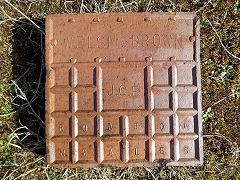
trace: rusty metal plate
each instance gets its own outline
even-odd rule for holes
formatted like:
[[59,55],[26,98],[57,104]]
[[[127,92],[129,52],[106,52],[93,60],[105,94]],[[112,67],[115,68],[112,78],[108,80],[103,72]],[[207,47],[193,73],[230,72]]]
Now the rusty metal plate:
[[46,23],[46,66],[47,70],[46,79],[46,129],[47,159],[49,164],[58,167],[90,167],[113,166],[118,167],[172,165],[177,166],[192,165],[201,165],[203,161],[201,107],[201,89],[199,35],[199,21],[195,14],[191,13],[112,13],[108,14],[88,14],[54,15],[47,16]]

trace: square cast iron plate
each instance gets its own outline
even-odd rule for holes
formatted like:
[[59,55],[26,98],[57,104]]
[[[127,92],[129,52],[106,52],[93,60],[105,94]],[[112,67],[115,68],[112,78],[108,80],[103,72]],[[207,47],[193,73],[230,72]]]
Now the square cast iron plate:
[[192,165],[201,165],[203,161],[202,123],[200,62],[199,33],[199,22],[197,16],[192,13],[112,13],[108,14],[82,14],[60,15],[48,15],[46,21],[46,66],[47,70],[46,79],[46,129],[47,159],[49,164],[58,167],[90,167],[113,166],[117,167],[171,165],[177,166]]

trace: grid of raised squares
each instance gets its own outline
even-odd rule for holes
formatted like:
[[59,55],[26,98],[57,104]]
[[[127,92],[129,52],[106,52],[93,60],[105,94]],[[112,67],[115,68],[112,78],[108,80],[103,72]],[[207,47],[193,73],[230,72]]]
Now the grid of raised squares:
[[148,74],[144,75],[151,78],[147,80],[149,95],[149,115],[138,113],[135,114],[126,112],[113,115],[109,112],[101,113],[101,87],[102,69],[94,64],[74,64],[73,66],[65,67],[58,66],[53,69],[55,79],[50,86],[52,99],[54,105],[51,109],[50,137],[52,141],[50,143],[50,150],[54,156],[51,160],[52,163],[64,163],[68,162],[79,163],[128,163],[153,161],[160,159],[166,159],[176,161],[189,161],[199,159],[198,144],[198,140],[197,94],[197,83],[195,62],[184,62],[178,61],[172,62],[155,62],[152,64],[148,64]]
[[[116,115],[111,114],[111,110],[101,113],[101,86],[102,68],[94,64],[84,64],[82,63],[69,65],[68,67],[59,65],[53,67],[52,76],[54,80],[50,83],[52,105],[55,105],[49,109],[51,109],[50,134],[51,141],[49,147],[52,155],[51,159],[51,163],[94,163],[109,163],[136,162],[149,160],[148,153],[149,144],[148,133],[148,128],[149,118],[146,114],[142,115],[137,114],[125,115],[120,114]],[[141,98],[144,99],[144,95],[140,92]],[[121,77],[121,73],[116,75]],[[143,74],[143,66],[141,69]]]
[[151,68],[153,76],[153,80],[151,88],[152,105],[153,127],[153,132],[152,132],[155,145],[155,160],[164,158],[165,159],[171,159],[175,161],[190,161],[199,160],[198,126],[197,105],[197,85],[196,62],[190,61],[181,61],[173,60],[175,61],[163,62],[155,62]]
[[[108,64],[99,64],[97,62],[94,74],[95,74],[94,78],[98,89],[95,103],[97,113],[93,113],[92,116],[83,112],[75,119],[75,163],[90,163],[94,164],[98,163],[115,165],[125,163],[148,161],[148,147],[149,143],[148,134],[148,118],[146,114],[146,110],[142,109],[145,115],[135,114],[127,115],[129,110],[123,108],[144,108],[144,89],[143,85],[144,75],[144,68],[141,64],[140,67],[133,67],[136,71],[132,73],[131,64],[123,64],[119,67],[115,66],[110,68]],[[128,96],[130,106],[123,106],[123,102],[127,97]],[[134,85],[130,92],[127,91],[132,83]],[[120,78],[123,81],[115,81]],[[138,77],[138,79],[134,79],[133,77]],[[124,81],[124,85],[120,82]],[[139,100],[137,104],[136,99]],[[111,111],[116,111],[119,113],[113,112]]]
[[[53,70],[51,76],[54,80],[50,81],[50,98],[49,98],[51,106],[50,107],[51,118],[49,128],[50,140],[51,138],[49,149],[51,156],[51,163],[67,163],[76,162],[78,155],[76,148],[78,148],[78,138],[74,138],[84,136],[84,138],[88,138],[96,135],[96,130],[94,125],[96,120],[93,114],[97,112],[97,108],[96,99],[97,95],[96,76],[96,67],[92,65],[80,64],[73,64],[58,65],[54,65]],[[83,115],[89,114],[89,115],[85,117]],[[93,146],[88,148],[94,148],[94,142]],[[91,156],[89,153],[87,157]],[[82,145],[85,143],[81,143],[81,147]]]

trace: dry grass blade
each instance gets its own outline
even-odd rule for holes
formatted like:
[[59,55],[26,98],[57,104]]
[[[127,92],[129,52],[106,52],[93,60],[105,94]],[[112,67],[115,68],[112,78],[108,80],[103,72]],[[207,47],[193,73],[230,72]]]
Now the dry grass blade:
[[238,57],[231,53],[224,45],[217,31],[213,26],[211,22],[210,22],[208,18],[205,17],[207,16],[203,16],[208,22],[214,31],[219,40],[219,41],[221,45],[228,54],[234,58],[238,59],[239,61],[240,59],[240,57]]
[[23,13],[13,5],[7,0],[5,0],[5,2],[15,9],[17,11],[27,19],[35,26],[40,29],[40,27],[29,18]]
[[210,0],[208,2],[204,4],[205,5],[198,10],[194,12],[197,13],[204,9],[211,1],[212,0]]

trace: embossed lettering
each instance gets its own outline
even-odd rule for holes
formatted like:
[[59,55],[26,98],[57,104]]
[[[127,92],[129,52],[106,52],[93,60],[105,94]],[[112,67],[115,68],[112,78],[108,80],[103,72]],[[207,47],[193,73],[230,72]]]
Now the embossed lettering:
[[113,154],[112,148],[111,150],[110,148],[108,155],[108,156],[112,156]]
[[132,47],[139,47],[139,43],[140,45],[139,41],[138,36],[136,36],[132,35]]
[[84,47],[84,42],[85,40],[83,36],[77,36],[76,39],[76,48],[80,48]]
[[83,125],[82,128],[82,130],[86,132],[87,130],[87,125]]
[[91,39],[89,35],[88,38],[88,48],[91,48]]
[[162,131],[165,127],[165,124],[164,123],[160,123],[160,126],[159,126]]
[[189,129],[189,124],[186,122],[184,122],[182,127],[185,129]]
[[120,95],[121,96],[137,96],[140,92],[139,88],[136,86],[129,86],[121,85],[117,87],[112,84],[110,91],[109,89],[104,89],[103,92],[110,96],[114,95],[116,96]]
[[138,151],[136,147],[135,150],[135,155],[138,155]]
[[100,37],[97,37],[97,47],[100,48],[106,48],[107,46],[106,47],[107,40],[106,42],[107,37],[102,36],[98,36]]
[[175,47],[176,45],[176,48],[184,48],[185,45],[188,40],[186,37],[182,36],[178,37],[177,36],[175,43],[176,43]]
[[147,47],[148,45],[149,38],[148,35],[144,34],[143,36],[142,34],[142,47]]
[[166,38],[162,38],[160,42],[160,46],[166,48],[176,48],[176,35],[170,34],[172,35],[165,35]]
[[160,147],[160,154],[165,154],[165,148],[164,147]]
[[132,90],[132,96],[134,96],[136,92],[139,92],[134,89],[136,89],[133,85]]
[[159,47],[160,45],[160,36],[157,34],[156,33],[153,37],[153,46],[155,47]]
[[110,48],[110,41],[111,39],[109,35],[107,39],[108,48]]
[[72,45],[73,37],[68,37],[64,39],[64,42],[65,48],[72,48]]
[[138,123],[134,123],[134,129],[137,129],[138,127]]
[[113,125],[110,123],[108,123],[108,128],[107,129],[108,131],[112,131],[113,129]]
[[183,150],[184,154],[188,154],[190,151],[189,147],[187,145],[183,147]]
[[110,91],[107,91],[107,95],[113,95],[114,93],[114,85],[112,85],[111,90],[111,94]]
[[59,124],[59,132],[63,132],[64,131],[63,128],[62,124]]
[[126,95],[126,87],[124,85],[120,85],[119,92],[120,95]]
[[81,48],[85,47],[90,48],[127,48],[131,47],[136,48],[174,48],[182,49],[188,42],[189,44],[189,36],[181,36],[174,34],[169,34],[158,33],[154,34],[133,34],[123,39],[118,35],[114,35],[108,36],[110,35],[103,36],[105,35],[100,35],[92,36],[94,35],[84,36],[79,35],[68,37],[64,37],[63,40],[64,47],[69,49],[76,48]]
[[86,150],[84,148],[82,151],[83,156],[86,156]]
[[59,155],[63,157],[67,157],[66,150],[64,149],[59,149]]

